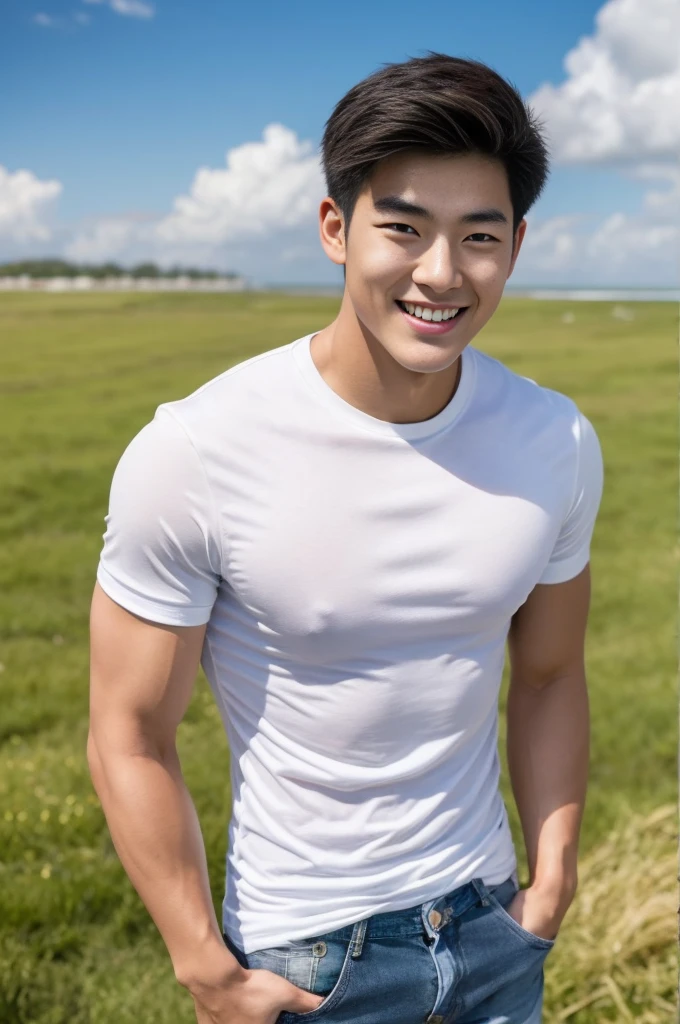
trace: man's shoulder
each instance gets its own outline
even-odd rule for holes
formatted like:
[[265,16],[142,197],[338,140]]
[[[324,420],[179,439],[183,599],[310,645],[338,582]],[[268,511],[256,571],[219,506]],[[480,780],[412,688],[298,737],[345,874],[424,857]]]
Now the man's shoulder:
[[546,421],[573,425],[581,414],[575,401],[565,393],[546,386],[533,379],[514,370],[500,360],[475,348],[475,359],[478,365],[478,374],[481,378],[479,391],[493,394],[496,401],[501,393],[512,415],[521,414],[521,418],[527,417],[533,420],[542,418]]
[[183,398],[167,404],[179,409],[199,409],[221,399],[224,395],[262,380],[268,380],[281,371],[282,365],[287,361],[287,357],[295,342],[291,342],[256,354],[234,364],[216,376],[208,380]]
[[290,355],[295,341],[257,354],[239,362],[207,381],[185,397],[164,403],[158,408],[168,413],[181,424],[190,435],[200,435],[215,429],[218,425],[233,426],[245,421],[263,403],[273,404],[287,392],[292,362]]

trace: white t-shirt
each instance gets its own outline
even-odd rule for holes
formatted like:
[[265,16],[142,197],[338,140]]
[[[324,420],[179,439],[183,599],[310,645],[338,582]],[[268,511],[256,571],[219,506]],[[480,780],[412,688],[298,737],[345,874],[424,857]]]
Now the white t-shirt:
[[187,626],[208,623],[202,663],[220,711],[230,747],[233,798],[222,928],[245,953],[332,930],[379,912],[415,906],[480,876],[492,886],[516,870],[516,857],[498,781],[498,697],[510,620],[537,583],[559,583],[584,569],[602,490],[602,457],[594,429],[569,398],[522,377],[473,347],[464,349],[459,387],[447,407],[428,421],[400,425],[381,421],[348,404],[325,383],[311,358],[309,334],[225,371],[182,400],[165,403],[127,447],[115,471],[97,580],[109,596],[126,609],[155,622]]

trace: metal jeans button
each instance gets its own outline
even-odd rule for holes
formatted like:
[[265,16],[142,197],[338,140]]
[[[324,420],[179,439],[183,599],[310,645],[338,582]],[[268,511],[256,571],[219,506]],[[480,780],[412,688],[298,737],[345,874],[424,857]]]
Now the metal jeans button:
[[436,930],[438,929],[441,923],[442,917],[441,913],[435,909],[432,909],[429,913],[428,918],[430,925]]
[[313,953],[318,956],[324,956],[327,951],[327,944],[323,941],[318,941],[313,946]]

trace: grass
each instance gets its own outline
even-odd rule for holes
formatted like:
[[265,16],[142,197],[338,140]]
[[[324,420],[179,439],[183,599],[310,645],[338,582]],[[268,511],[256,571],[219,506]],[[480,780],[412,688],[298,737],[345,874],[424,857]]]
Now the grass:
[[[162,942],[115,856],[85,764],[87,721],[87,619],[112,474],[123,448],[162,402],[179,398],[236,362],[325,326],[338,310],[335,299],[246,293],[230,295],[0,295],[0,391],[4,456],[0,470],[0,900],[0,1020],[5,1024],[177,1024],[193,1020],[191,1001],[176,985]],[[677,356],[677,308],[671,303],[630,303],[635,319],[618,319],[613,303],[540,302],[507,298],[474,343],[519,372],[572,396],[596,426],[605,453],[605,493],[592,550],[593,592],[588,648],[592,725],[591,780],[582,837],[581,888],[546,967],[546,1022],[640,1021],[649,1024],[667,1019],[674,991],[672,906],[675,901],[675,821],[668,809],[676,802]],[[226,829],[230,806],[227,742],[202,674],[180,735],[181,762],[203,826],[216,908],[222,899]],[[521,836],[506,776],[503,785],[520,854]]]
[[581,1019],[629,1021],[652,1024],[670,1021],[674,1008],[677,977],[677,944],[675,938],[676,895],[669,883],[677,869],[677,810],[675,804],[668,804],[647,815],[634,815],[612,832],[584,858],[580,867],[581,884],[569,913],[569,921],[550,955],[552,960],[546,974],[545,1006],[547,1019],[555,1024]]

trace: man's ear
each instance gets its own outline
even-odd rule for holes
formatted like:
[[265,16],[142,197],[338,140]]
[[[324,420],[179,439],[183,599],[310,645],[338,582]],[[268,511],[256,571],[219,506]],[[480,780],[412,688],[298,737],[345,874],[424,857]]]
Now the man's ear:
[[527,230],[527,223],[526,219],[523,219],[518,226],[513,242],[513,251],[510,265],[507,277],[510,277],[514,269],[519,253],[523,241]]
[[319,210],[319,227],[321,244],[326,254],[335,264],[344,266],[346,261],[346,245],[343,215],[335,203],[329,196],[322,200]]

